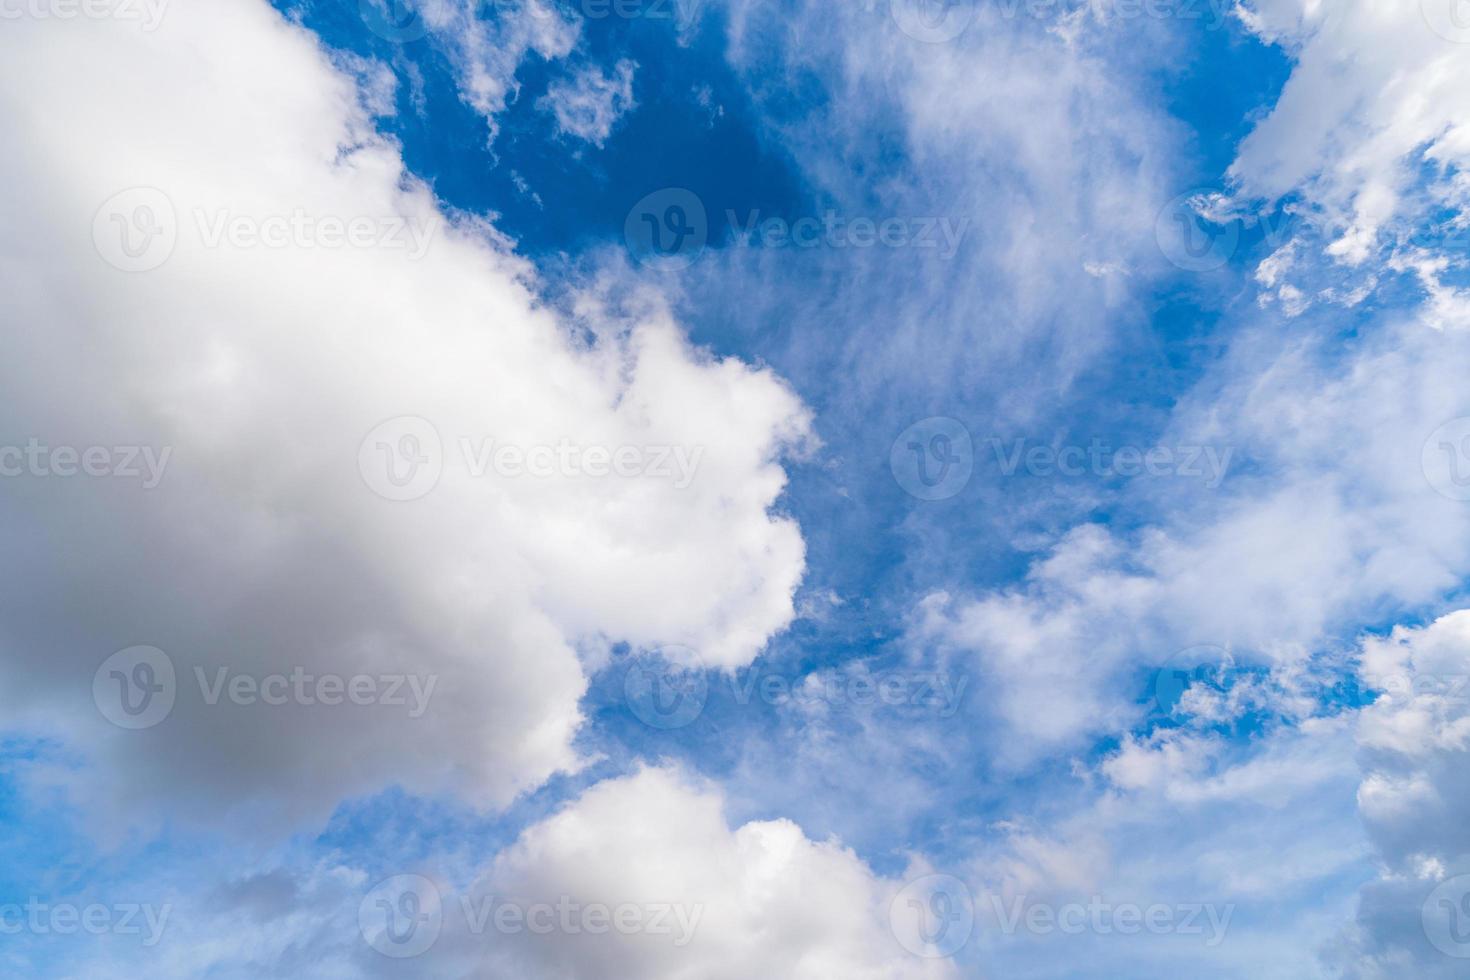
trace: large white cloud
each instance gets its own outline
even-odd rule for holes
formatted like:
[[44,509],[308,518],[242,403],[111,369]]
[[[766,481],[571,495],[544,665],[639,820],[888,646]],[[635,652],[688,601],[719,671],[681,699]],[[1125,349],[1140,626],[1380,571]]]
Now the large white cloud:
[[[834,976],[868,980],[939,980],[958,976],[951,960],[917,955],[901,942],[913,914],[903,880],[878,875],[840,842],[811,840],[791,821],[778,819],[729,824],[721,791],[675,768],[651,768],[597,784],[534,824],[494,858],[463,853],[461,840],[441,841],[446,849],[410,860],[395,856],[408,841],[385,841],[381,852],[240,867],[239,856],[220,862],[228,882],[202,887],[196,879],[156,873],[128,893],[171,911],[160,941],[146,950],[127,942],[110,951],[79,950],[74,976],[127,977],[142,969],[157,977],[446,977],[658,978],[662,980],[825,980]],[[401,916],[415,909],[416,923]]]
[[[396,146],[376,135],[357,88],[310,36],[257,0],[171,6],[154,33],[119,18],[9,20],[0,43],[0,119],[17,150],[1,162],[6,356],[0,364],[4,446],[147,446],[171,456],[156,488],[121,477],[8,476],[0,518],[8,549],[0,659],[7,727],[60,734],[97,763],[84,782],[97,795],[190,818],[231,813],[262,828],[321,815],[340,799],[397,782],[417,791],[451,789],[493,805],[579,761],[570,747],[585,681],[577,649],[679,642],[710,666],[742,665],[790,620],[804,549],[795,522],[769,513],[785,482],[778,457],[805,436],[806,412],[774,375],[692,350],[654,302],[637,322],[562,319],[537,303],[533,271],[472,220],[448,223],[427,190],[406,178]],[[314,674],[411,674],[438,684],[420,717],[399,706],[207,703],[193,671],[288,675],[296,666]],[[172,657],[179,681],[173,712],[157,726],[134,732],[109,725],[92,702],[93,673],[111,652],[141,643]],[[458,440],[523,446],[634,447],[609,475],[472,473]],[[387,465],[403,477],[439,436],[443,475],[419,499],[393,500]],[[325,218],[418,230],[410,247],[344,245]],[[177,243],[157,269],[127,272],[108,264],[153,264],[168,236],[142,237],[150,226],[173,228]],[[262,223],[279,248],[245,240]],[[684,453],[650,470],[660,446]]]
[[732,829],[726,822],[723,796],[711,786],[693,783],[673,769],[647,769],[635,775],[599,784],[569,807],[526,831],[472,888],[473,893],[523,903],[554,903],[565,894],[581,904],[674,904],[685,910],[693,931],[672,934],[546,935],[519,932],[506,942],[514,968],[507,966],[505,976],[601,977],[611,975],[696,980],[779,977],[795,980],[840,977],[890,979],[955,976],[951,962],[918,956],[903,947],[893,930],[889,909],[904,883],[879,877],[839,842],[814,842],[788,820],[753,821]]
[[1377,693],[1377,699],[1360,713],[1357,735],[1363,777],[1358,792],[1358,808],[1378,851],[1379,875],[1363,889],[1356,921],[1333,958],[1346,976],[1356,978],[1407,976],[1434,978],[1463,976],[1470,949],[1465,937],[1467,907],[1461,898],[1470,891],[1470,831],[1465,818],[1470,795],[1470,611],[1459,610],[1420,628],[1395,628],[1389,636],[1366,639],[1359,669],[1364,687]]

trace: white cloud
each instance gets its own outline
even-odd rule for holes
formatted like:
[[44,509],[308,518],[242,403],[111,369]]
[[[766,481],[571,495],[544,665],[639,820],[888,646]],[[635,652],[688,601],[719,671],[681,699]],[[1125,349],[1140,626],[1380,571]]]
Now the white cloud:
[[[1360,715],[1357,736],[1364,773],[1358,794],[1359,809],[1381,860],[1379,878],[1364,888],[1356,922],[1335,958],[1346,977],[1367,978],[1410,975],[1429,978],[1463,977],[1464,956],[1470,955],[1470,944],[1462,943],[1463,921],[1445,922],[1432,893],[1442,883],[1470,873],[1470,830],[1464,819],[1470,800],[1470,610],[1460,610],[1421,628],[1396,627],[1388,637],[1369,637],[1363,644],[1360,673],[1364,686],[1381,693]],[[1463,908],[1448,913],[1460,917]]]
[[1464,58],[1470,34],[1456,19],[1459,0],[1396,0],[1392,2],[1293,0],[1262,0],[1253,4],[1244,21],[1266,40],[1286,46],[1294,61],[1292,73],[1273,109],[1243,141],[1230,173],[1242,196],[1275,199],[1297,191],[1329,233],[1325,253],[1354,267],[1388,249],[1407,246],[1394,227],[1422,230],[1421,222],[1439,208],[1463,209],[1468,200],[1463,170],[1470,161],[1470,114],[1462,94],[1470,87],[1470,59]]
[[587,66],[570,77],[553,81],[546,94],[536,103],[539,109],[552,112],[557,122],[559,131],[601,147],[611,132],[618,118],[635,107],[632,85],[636,64],[628,59],[622,59],[606,75],[595,65]]
[[[2,161],[7,354],[0,366],[6,409],[0,445],[167,447],[170,461],[157,489],[116,478],[8,477],[0,525],[9,544],[0,663],[9,726],[59,733],[96,764],[80,778],[66,767],[51,773],[106,801],[115,827],[140,807],[182,820],[226,818],[266,831],[321,817],[340,800],[398,783],[415,792],[452,791],[493,806],[579,762],[570,745],[586,683],[578,646],[684,644],[713,667],[746,664],[791,619],[804,548],[795,522],[769,513],[785,482],[780,455],[806,435],[807,413],[772,373],[694,351],[656,304],[633,324],[591,320],[592,341],[536,301],[534,271],[472,220],[448,224],[425,188],[405,178],[397,146],[375,134],[356,87],[309,35],[257,0],[231,0],[205,10],[179,4],[152,34],[115,21],[11,21],[0,40],[0,75],[7,81],[0,122],[25,151]],[[411,674],[438,679],[429,710],[417,718],[391,706],[205,703],[194,668],[215,673]],[[530,446],[675,447],[697,462],[687,487],[664,475],[472,475],[458,439]],[[139,643],[160,647],[175,661],[180,686],[171,716],[147,731],[124,731],[105,722],[92,702],[93,673],[110,653]],[[426,418],[443,441],[443,476],[421,500],[386,500],[369,487],[423,449],[386,432],[386,447],[362,444],[378,424],[401,415]],[[172,215],[177,244],[152,271],[119,272],[123,230],[135,248]],[[120,190],[145,185],[116,215],[98,209]],[[406,224],[419,238],[395,249],[379,233]],[[354,218],[368,223],[364,248],[341,241]],[[263,224],[281,248],[240,237]]]
[[[903,947],[892,929],[890,908],[905,882],[877,875],[840,842],[811,840],[791,821],[776,819],[729,825],[721,791],[674,768],[651,768],[599,783],[526,830],[491,861],[453,849],[394,867],[401,837],[370,858],[378,870],[370,874],[348,855],[332,854],[312,863],[273,863],[222,869],[228,883],[201,888],[196,880],[157,875],[129,892],[172,910],[170,928],[154,949],[87,950],[74,976],[134,977],[143,962],[152,977],[294,977],[552,977],[579,980],[612,976],[686,980],[829,980],[941,980],[958,976],[952,962],[918,956]],[[385,918],[377,897],[393,900],[410,893],[423,900],[418,908],[431,914],[416,942],[385,957],[372,945]]]
[[786,820],[753,821],[732,829],[725,821],[723,796],[711,786],[694,784],[673,769],[651,769],[595,786],[572,805],[525,832],[474,886],[474,893],[550,903],[567,894],[582,903],[673,903],[699,916],[691,941],[679,948],[664,935],[522,935],[507,943],[515,966],[505,976],[556,975],[574,979],[614,975],[696,980],[778,977],[800,980],[835,977],[878,980],[956,975],[950,962],[918,958],[903,948],[890,930],[889,906],[903,883],[876,877],[852,852],[833,842],[810,841],[798,826]]

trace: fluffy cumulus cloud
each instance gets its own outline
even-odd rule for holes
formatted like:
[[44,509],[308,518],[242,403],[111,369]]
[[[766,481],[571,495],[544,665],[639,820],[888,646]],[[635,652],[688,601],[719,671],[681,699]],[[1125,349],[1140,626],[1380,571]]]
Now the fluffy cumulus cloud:
[[[1294,70],[1271,111],[1244,140],[1230,174],[1240,197],[1273,200],[1287,197],[1312,235],[1288,242],[1261,271],[1262,280],[1272,286],[1283,281],[1289,306],[1298,309],[1311,299],[1290,281],[1296,279],[1325,299],[1360,302],[1377,278],[1376,262],[1416,275],[1429,295],[1431,322],[1465,317],[1470,300],[1446,280],[1446,273],[1463,266],[1463,245],[1470,231],[1464,207],[1470,202],[1470,126],[1462,94],[1470,84],[1470,31],[1459,0],[1321,3],[1298,0],[1263,0],[1241,8],[1242,19],[1262,38],[1291,52]],[[1351,288],[1322,287],[1310,269],[1296,270],[1306,244],[1355,270]]]
[[634,108],[633,81],[636,64],[623,58],[607,74],[594,65],[586,67],[569,77],[554,81],[537,104],[541,109],[552,113],[561,132],[600,147],[610,134],[618,118]]
[[526,831],[471,888],[472,894],[525,904],[554,904],[564,895],[584,907],[632,903],[642,908],[671,907],[670,931],[629,930],[625,933],[557,935],[516,934],[509,946],[507,976],[601,977],[606,975],[729,980],[770,976],[802,980],[839,976],[880,980],[956,976],[952,963],[918,956],[903,947],[891,921],[891,908],[904,883],[877,877],[850,851],[835,842],[813,842],[790,820],[755,820],[733,828],[726,823],[723,795],[670,769],[649,769],[598,785],[566,809]]
[[[791,619],[804,548],[795,522],[771,512],[785,481],[780,456],[806,437],[806,410],[772,373],[692,350],[656,303],[633,322],[560,318],[537,302],[535,274],[484,226],[443,212],[426,188],[405,177],[397,146],[375,134],[355,81],[337,70],[314,38],[256,0],[232,0],[206,10],[180,4],[150,33],[123,19],[13,20],[0,41],[3,125],[25,152],[6,155],[3,196],[7,355],[0,367],[7,490],[0,514],[8,551],[0,658],[7,726],[63,738],[46,774],[116,807],[166,810],[179,820],[229,818],[263,829],[321,817],[339,801],[395,784],[496,806],[580,761],[571,746],[588,669],[603,662],[609,642],[683,645],[686,657],[719,668],[747,663]],[[98,670],[112,652],[142,645],[162,652],[130,653]]]
[[141,963],[158,976],[283,977],[494,977],[656,977],[671,980],[818,980],[837,976],[873,980],[944,980],[958,976],[952,963],[907,949],[899,937],[912,941],[904,880],[878,876],[852,852],[834,841],[813,841],[789,820],[762,820],[731,826],[718,788],[666,766],[602,782],[527,829],[491,862],[445,853],[370,873],[341,854],[312,862],[263,865],[205,890],[193,882],[159,880],[135,893],[151,897],[151,907],[171,909],[155,949],[135,961],[133,948],[119,949],[111,961],[78,959],[77,976],[134,976]]
[[1470,951],[1470,902],[1470,835],[1464,818],[1470,795],[1466,764],[1470,752],[1470,613],[1462,609],[1420,628],[1395,628],[1390,635],[1365,641],[1359,668],[1363,684],[1378,693],[1375,702],[1362,712],[1356,735],[1364,774],[1357,795],[1359,808],[1376,848],[1380,866],[1375,880],[1364,887],[1356,921],[1333,956],[1347,977],[1374,978],[1410,975],[1431,978],[1462,977]]

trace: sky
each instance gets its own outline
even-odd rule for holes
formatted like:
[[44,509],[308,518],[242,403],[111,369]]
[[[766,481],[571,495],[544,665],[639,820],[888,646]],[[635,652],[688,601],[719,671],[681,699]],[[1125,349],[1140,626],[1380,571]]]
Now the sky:
[[1470,4],[1443,0],[0,0],[0,288],[0,541],[0,974],[44,978],[855,978],[1459,978],[1470,968]]

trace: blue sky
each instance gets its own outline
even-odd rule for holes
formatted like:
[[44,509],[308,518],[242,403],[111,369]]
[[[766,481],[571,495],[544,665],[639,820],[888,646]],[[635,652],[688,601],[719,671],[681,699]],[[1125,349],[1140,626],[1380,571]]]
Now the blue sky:
[[[10,84],[0,114],[28,151],[5,165],[7,287],[12,355],[0,370],[0,525],[15,543],[0,641],[0,960],[9,975],[45,977],[1338,977],[1461,977],[1470,951],[1469,749],[1470,397],[1465,388],[1470,232],[1470,33],[1453,2],[1025,3],[979,0],[511,2],[334,0],[116,3],[72,19],[37,0],[0,40]],[[545,932],[472,915],[483,904],[576,910]],[[587,910],[641,915],[628,929],[590,929]]]

